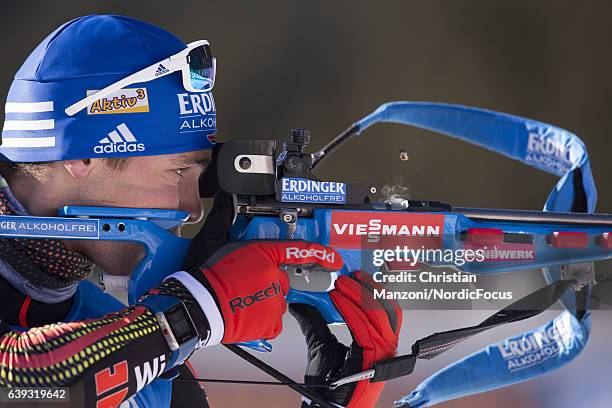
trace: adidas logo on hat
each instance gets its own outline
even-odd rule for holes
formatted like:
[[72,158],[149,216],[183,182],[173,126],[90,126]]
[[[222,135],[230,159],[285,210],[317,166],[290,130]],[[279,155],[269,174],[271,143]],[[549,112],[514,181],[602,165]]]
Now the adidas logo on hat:
[[157,69],[155,73],[155,77],[165,74],[169,72],[170,72],[170,70],[166,68],[163,64],[160,64]]
[[143,143],[139,143],[124,122],[116,127],[116,129],[109,133],[108,136],[100,140],[98,145],[94,147],[94,152],[98,154],[113,153],[117,153],[140,152],[145,151],[145,146]]

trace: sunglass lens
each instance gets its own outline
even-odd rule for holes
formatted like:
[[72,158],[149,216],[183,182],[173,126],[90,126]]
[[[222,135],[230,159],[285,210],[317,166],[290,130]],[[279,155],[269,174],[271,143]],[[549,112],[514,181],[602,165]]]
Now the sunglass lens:
[[214,59],[212,56],[210,48],[208,45],[205,45],[192,49],[188,55],[191,86],[195,89],[205,91],[212,89],[215,78],[215,66]]

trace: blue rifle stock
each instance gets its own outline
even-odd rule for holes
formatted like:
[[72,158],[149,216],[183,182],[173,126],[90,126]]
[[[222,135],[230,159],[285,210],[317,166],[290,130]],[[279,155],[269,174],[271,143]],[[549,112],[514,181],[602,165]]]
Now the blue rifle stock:
[[142,244],[145,250],[145,256],[139,263],[130,278],[128,290],[128,302],[133,305],[140,296],[163,281],[165,277],[181,268],[183,259],[187,251],[190,240],[178,237],[169,230],[179,226],[190,217],[186,211],[148,209],[67,206],[60,209],[57,217],[40,217],[21,215],[9,216],[0,214],[0,237],[81,240],[102,240],[132,242]]

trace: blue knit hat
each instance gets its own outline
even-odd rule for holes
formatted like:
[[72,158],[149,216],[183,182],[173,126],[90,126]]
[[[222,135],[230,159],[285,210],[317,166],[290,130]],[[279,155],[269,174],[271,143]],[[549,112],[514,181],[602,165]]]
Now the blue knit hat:
[[131,74],[156,63],[186,48],[185,44],[171,33],[144,22],[123,16],[93,15],[78,18],[63,25],[50,34],[31,54],[17,73],[9,91],[5,108],[5,120],[0,148],[0,160],[16,162],[36,162],[105,157],[145,156],[185,152],[212,148],[216,129],[216,110],[212,93],[190,93],[183,88],[180,71],[149,82],[130,85],[95,102],[72,117],[63,112],[66,108],[94,91],[99,90]]

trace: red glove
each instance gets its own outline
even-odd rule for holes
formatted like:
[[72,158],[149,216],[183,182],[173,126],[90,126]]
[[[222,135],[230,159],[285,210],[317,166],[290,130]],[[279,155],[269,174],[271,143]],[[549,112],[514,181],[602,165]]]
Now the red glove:
[[[382,286],[374,281],[371,276],[363,272],[356,272],[353,279],[343,276],[336,281],[335,290],[330,293],[332,300],[345,321],[356,343],[362,350],[362,364],[360,371],[369,369],[375,362],[391,358],[396,355],[402,321],[402,312],[396,301],[374,300],[373,295],[373,288],[382,289]],[[358,382],[348,405],[349,408],[373,407],[377,401],[384,387],[384,382],[371,383],[369,379]]]
[[332,249],[319,244],[302,241],[259,241],[255,242],[237,242],[226,244],[214,253],[203,265],[187,274],[179,272],[170,276],[181,281],[196,299],[207,318],[210,328],[210,337],[206,345],[214,345],[220,342],[231,343],[273,338],[280,334],[282,327],[282,317],[287,307],[284,297],[289,289],[289,281],[287,273],[280,268],[284,265],[295,265],[316,264],[325,269],[336,271],[342,267],[343,262],[339,254]]
[[[309,354],[309,359],[304,382],[314,384],[329,383],[346,376],[370,369],[375,362],[391,358],[396,355],[399,334],[402,322],[402,312],[397,302],[389,300],[374,300],[373,295],[373,288],[382,289],[381,285],[375,282],[370,275],[363,272],[355,272],[352,277],[342,276],[335,281],[335,289],[330,292],[331,299],[348,326],[353,339],[350,349],[337,341],[336,337],[331,333],[320,314],[314,307],[307,305],[290,305],[290,311],[297,319],[306,338]],[[334,403],[351,408],[367,408],[374,407],[384,387],[384,382],[373,383],[368,380],[363,380],[357,383],[346,384],[335,389],[323,392],[322,397]],[[311,406],[304,402],[303,406]]]

